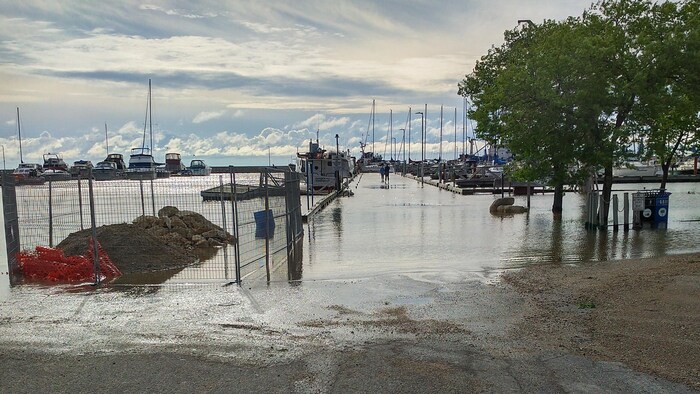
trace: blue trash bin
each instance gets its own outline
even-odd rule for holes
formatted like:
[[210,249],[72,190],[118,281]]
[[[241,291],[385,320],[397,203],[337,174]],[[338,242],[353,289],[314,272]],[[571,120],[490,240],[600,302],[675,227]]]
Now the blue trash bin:
[[661,191],[655,196],[654,213],[654,222],[656,225],[661,224],[667,224],[668,220],[669,206],[669,197],[671,193],[665,191]]
[[274,216],[272,210],[266,210],[254,212],[254,217],[256,225],[255,236],[257,238],[270,238],[274,237],[274,233],[275,225]]

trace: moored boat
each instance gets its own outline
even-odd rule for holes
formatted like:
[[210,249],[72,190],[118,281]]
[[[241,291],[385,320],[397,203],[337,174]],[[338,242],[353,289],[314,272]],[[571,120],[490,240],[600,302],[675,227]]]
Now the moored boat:
[[327,192],[336,190],[338,181],[342,182],[353,175],[354,164],[349,152],[329,152],[320,148],[318,142],[309,141],[309,151],[305,153],[297,153],[297,161],[295,170],[303,175],[303,180],[308,190],[313,190],[316,192]]
[[89,176],[90,172],[94,167],[91,161],[87,160],[79,160],[74,162],[73,166],[70,167],[68,172],[75,177],[86,178]]
[[199,159],[191,160],[190,166],[186,168],[185,174],[195,176],[206,176],[210,175],[212,171],[211,167],[207,165],[204,161]]
[[125,169],[119,169],[117,165],[114,161],[108,161],[104,160],[106,161],[99,162],[92,171],[93,177],[96,181],[103,181],[124,179],[126,178]]
[[186,170],[186,168],[181,159],[181,155],[178,153],[169,152],[171,153],[166,153],[165,158],[165,170],[166,170],[173,174],[178,174]]
[[55,153],[48,153],[43,155],[43,165],[42,167],[44,171],[51,170],[63,171],[68,173],[69,168],[68,166],[60,155]]
[[43,170],[40,164],[34,163],[20,163],[20,165],[13,171],[12,175],[15,181],[15,184],[21,185],[24,184],[42,184],[45,182],[45,178],[42,176]]

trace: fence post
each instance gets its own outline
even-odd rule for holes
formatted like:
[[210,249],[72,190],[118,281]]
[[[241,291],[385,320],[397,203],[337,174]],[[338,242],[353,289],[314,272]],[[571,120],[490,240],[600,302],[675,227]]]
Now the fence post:
[[237,194],[236,186],[235,181],[235,172],[233,166],[229,166],[229,170],[231,183],[231,187],[233,210],[233,228],[235,240],[234,242],[235,260],[236,281],[240,286],[241,282],[241,265],[240,258],[239,223],[238,215]]
[[143,184],[143,180],[139,180],[140,188],[140,192],[142,211],[142,216],[145,216],[145,204],[144,195]]
[[268,170],[264,168],[265,180],[264,184],[265,190],[265,248],[266,270],[267,282],[270,283],[270,256],[269,241],[270,235],[269,222],[270,218],[267,216],[269,213],[269,200],[268,175]]
[[98,248],[96,228],[95,209],[93,188],[93,184],[91,174],[91,168],[89,171],[88,187],[89,185],[89,200],[91,220],[92,235],[93,253],[93,268],[95,279],[95,285],[100,284],[100,270]]
[[291,226],[290,214],[291,194],[290,190],[291,180],[291,175],[287,172],[284,173],[285,205],[285,224],[287,243],[287,264],[288,280],[292,280],[292,270],[294,250],[295,246],[293,240],[294,240],[293,233]]
[[49,247],[53,248],[53,214],[52,193],[52,182],[53,181],[49,180],[49,191],[48,195],[49,201],[49,235]]
[[151,197],[152,203],[152,209],[153,215],[155,218],[156,214],[155,204],[154,191],[153,180],[150,180]]
[[81,178],[79,173],[78,176],[78,200],[79,204],[80,224],[80,230],[84,230],[83,212],[82,199],[81,182]]
[[[222,227],[225,235],[227,233],[226,218],[226,211],[225,207],[223,177],[221,174],[219,177],[219,186],[220,184],[219,191],[220,191],[219,195],[221,203],[222,217]],[[223,249],[224,255],[224,267],[225,279],[229,278],[228,258],[227,249],[226,245]]]

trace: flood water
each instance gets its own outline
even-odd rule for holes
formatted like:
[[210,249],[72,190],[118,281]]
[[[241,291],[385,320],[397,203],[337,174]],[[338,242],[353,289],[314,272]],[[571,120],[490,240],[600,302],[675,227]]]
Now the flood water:
[[[551,211],[552,194],[539,194],[531,197],[530,213],[499,217],[489,213],[490,203],[501,195],[486,194],[462,196],[393,174],[388,189],[380,183],[380,174],[366,174],[352,183],[353,197],[339,199],[327,207],[310,222],[307,228],[302,280],[369,277],[386,274],[428,272],[463,275],[478,273],[484,275],[505,269],[535,264],[565,263],[569,264],[666,255],[700,251],[700,246],[697,241],[700,230],[700,191],[697,183],[677,183],[667,185],[671,193],[668,228],[622,231],[589,231],[585,229],[585,196],[568,192],[564,199],[564,211],[560,219],[555,219]],[[621,207],[624,191],[632,192],[658,187],[658,183],[614,185],[614,193],[619,194]],[[516,198],[516,205],[527,205],[525,196]]]

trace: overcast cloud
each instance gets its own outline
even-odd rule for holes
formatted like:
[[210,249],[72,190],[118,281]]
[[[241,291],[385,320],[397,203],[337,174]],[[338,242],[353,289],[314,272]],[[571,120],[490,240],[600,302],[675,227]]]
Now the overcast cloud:
[[[376,98],[375,149],[382,152],[392,129],[399,145],[403,136],[398,130],[407,127],[408,108],[428,108],[429,158],[439,151],[440,105],[444,106],[443,151],[453,152],[455,125],[461,142],[463,101],[457,95],[457,83],[490,47],[501,43],[503,31],[515,27],[519,18],[536,22],[581,14],[591,3],[571,0],[349,1],[198,1],[145,1],[97,2],[73,1],[49,2],[45,1],[0,2],[0,142],[4,147],[8,169],[20,162],[15,108],[21,111],[23,161],[40,161],[43,153],[62,153],[67,162],[83,159],[98,161],[106,156],[105,123],[111,152],[127,153],[142,142],[149,78],[153,85],[154,154],[161,162],[166,152],[180,152],[187,161],[194,155],[216,165],[236,164],[241,156],[257,157],[265,165],[269,154],[277,157],[277,164],[286,164],[318,134],[321,144],[334,148],[336,133],[343,148],[359,154],[360,141],[367,141],[371,103]],[[414,116],[411,126],[414,141],[420,134],[420,119]],[[389,124],[389,111],[393,111],[393,124]],[[456,124],[453,108],[459,109]]]

